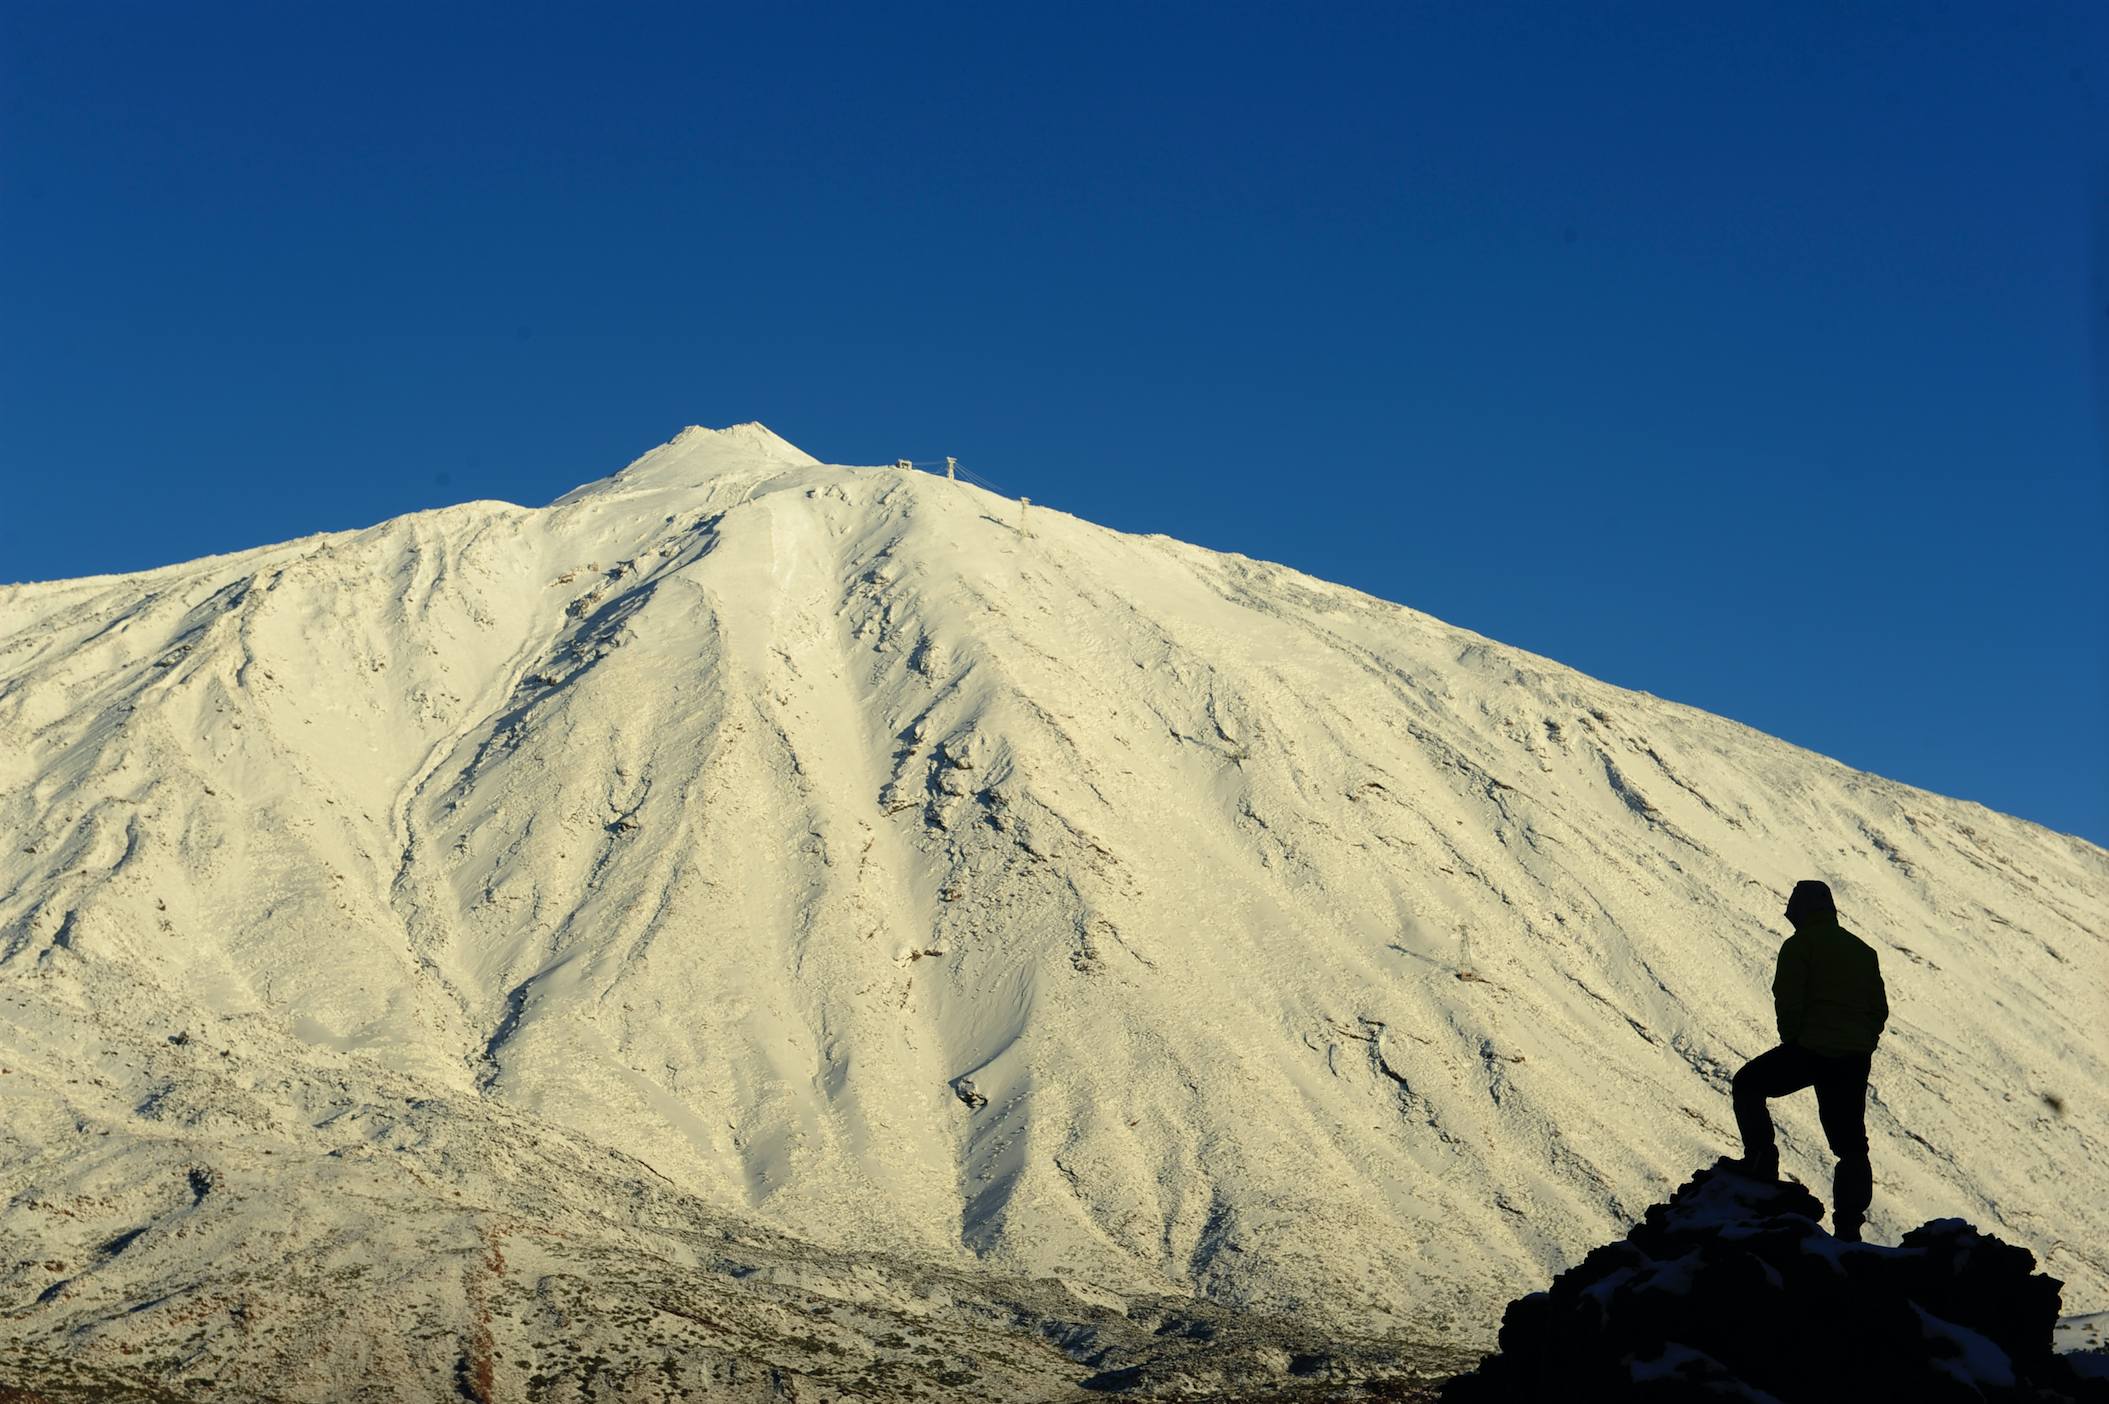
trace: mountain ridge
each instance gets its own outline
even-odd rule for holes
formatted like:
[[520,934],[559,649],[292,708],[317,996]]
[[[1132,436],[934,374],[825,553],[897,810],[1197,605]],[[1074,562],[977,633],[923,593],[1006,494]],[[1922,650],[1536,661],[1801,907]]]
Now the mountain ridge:
[[[2076,1186],[2105,1164],[2100,1046],[2109,855],[2085,841],[1858,772],[1730,721],[1633,692],[1286,568],[1101,528],[912,470],[824,466],[757,425],[691,431],[539,510],[478,502],[148,574],[0,589],[0,811],[17,841],[0,861],[0,972],[45,1011],[4,1036],[34,1043],[85,1007],[110,1013],[159,988],[170,1023],[246,1030],[231,1056],[420,1078],[441,1100],[493,1101],[637,1160],[687,1196],[821,1246],[1075,1283],[1106,1298],[1191,1293],[1235,1310],[1317,1315],[1342,1330],[1481,1344],[1502,1302],[1560,1269],[1733,1141],[1726,1075],[1770,1042],[1767,984],[1786,887],[1822,875],[1883,958],[1897,1014],[1875,1072],[1876,1232],[1948,1213],[1997,1224],[2095,1305],[2109,1290],[2102,1212]],[[78,1163],[60,1134],[13,1159],[9,1238],[32,1249],[53,1226],[20,1198]],[[1812,1113],[1788,1104],[1786,1162],[1813,1179],[1825,1164]],[[272,1123],[320,1156],[315,1121],[287,1105]],[[22,1319],[71,1320],[63,1293]],[[154,1131],[137,1107],[111,1134]]]

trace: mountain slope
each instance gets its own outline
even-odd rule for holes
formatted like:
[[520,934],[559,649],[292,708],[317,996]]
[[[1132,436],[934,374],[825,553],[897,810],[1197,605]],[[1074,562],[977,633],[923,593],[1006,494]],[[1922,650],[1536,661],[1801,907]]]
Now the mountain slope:
[[[1093,1301],[1199,1294],[1220,1305],[1477,1348],[1508,1297],[1538,1285],[1734,1141],[1726,1077],[1771,1042],[1768,982],[1787,887],[1819,875],[1882,958],[1895,1013],[1874,1073],[1875,1235],[1954,1213],[2034,1249],[2080,1311],[2109,1299],[2109,1084],[2100,1037],[2109,987],[2109,854],[2083,841],[1851,770],[1720,718],[1615,688],[1404,609],[1277,567],[1072,520],[909,470],[822,466],[758,426],[696,431],[539,511],[482,502],[159,571],[0,590],[0,974],[5,1096],[45,1118],[8,1148],[12,1256],[46,1254],[62,1187],[136,1166],[243,1155],[304,1213],[336,1214],[323,1161],[378,1152],[423,1165],[378,1106],[384,1077],[468,1118],[492,1107],[634,1163],[670,1193],[834,1252],[875,1252],[948,1270],[1060,1277]],[[7,1286],[27,1328],[104,1331],[147,1285],[204,1280],[211,1260],[157,1229],[62,1292],[32,1263]],[[1788,1168],[1828,1183],[1812,1104],[1782,1112]],[[485,1213],[519,1219],[532,1197],[494,1171],[475,1185]],[[247,1070],[219,1110],[202,1089],[215,1061]],[[204,1062],[168,1037],[194,1033],[228,1052]]]

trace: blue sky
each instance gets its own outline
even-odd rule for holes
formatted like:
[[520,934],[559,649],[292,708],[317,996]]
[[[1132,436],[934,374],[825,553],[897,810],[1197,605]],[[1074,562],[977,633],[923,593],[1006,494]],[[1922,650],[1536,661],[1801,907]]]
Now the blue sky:
[[1722,713],[1858,766],[2109,843],[2109,527],[2104,340],[2109,334],[2109,9],[2053,4],[747,6],[0,4],[0,581],[128,571],[484,496],[534,504],[614,469],[685,425],[760,420],[823,459],[958,458],[1010,490],[1097,521],[1280,561],[1405,603],[1616,682]]

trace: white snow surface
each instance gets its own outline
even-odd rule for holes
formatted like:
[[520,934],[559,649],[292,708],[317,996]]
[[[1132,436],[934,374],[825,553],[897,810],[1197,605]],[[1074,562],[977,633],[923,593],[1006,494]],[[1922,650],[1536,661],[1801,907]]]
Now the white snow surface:
[[[1950,1214],[2032,1249],[2076,1313],[2109,1307],[2109,854],[2084,840],[1857,771],[1720,717],[1614,687],[1399,606],[1280,567],[1032,508],[915,470],[822,465],[758,425],[694,430],[541,510],[483,501],[150,572],[0,587],[0,1017],[5,1335],[105,1355],[194,1305],[220,1361],[261,1350],[254,1318],[349,1271],[363,1301],[328,1369],[405,1352],[404,1321],[469,1322],[489,1295],[501,1242],[562,1243],[589,1284],[598,1252],[689,1261],[646,1218],[713,1214],[828,1262],[858,1252],[976,1279],[1057,1278],[1102,1307],[1180,1296],[1356,1333],[1488,1345],[1505,1301],[1539,1286],[1736,1142],[1727,1077],[1774,1042],[1768,986],[1791,883],[1820,876],[1881,960],[1894,1012],[1873,1072],[1874,1239]],[[1827,1190],[1830,1162],[1808,1094],[1779,1104],[1785,1169]]]

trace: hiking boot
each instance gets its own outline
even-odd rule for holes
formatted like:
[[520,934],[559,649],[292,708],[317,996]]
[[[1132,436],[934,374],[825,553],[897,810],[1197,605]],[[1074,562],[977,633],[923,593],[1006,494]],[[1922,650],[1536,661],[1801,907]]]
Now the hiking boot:
[[1861,1215],[1834,1215],[1833,1237],[1840,1241],[1857,1243],[1862,1241],[1862,1226],[1864,1221]]
[[1776,1156],[1768,1158],[1736,1158],[1722,1157],[1718,1163],[1718,1169],[1763,1183],[1776,1183],[1778,1179],[1778,1160]]

